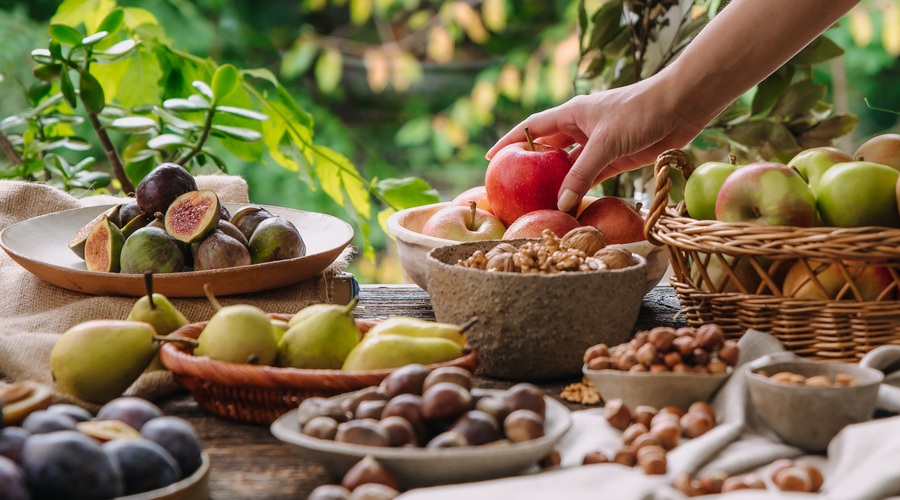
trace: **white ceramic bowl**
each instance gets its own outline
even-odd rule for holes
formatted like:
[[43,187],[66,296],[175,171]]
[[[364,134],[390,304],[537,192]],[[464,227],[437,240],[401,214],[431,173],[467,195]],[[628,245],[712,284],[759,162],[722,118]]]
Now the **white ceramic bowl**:
[[646,405],[658,408],[672,405],[686,410],[695,401],[708,402],[728,377],[730,373],[708,374],[673,372],[654,373],[644,372],[631,372],[611,369],[591,370],[585,365],[582,372],[597,389],[605,401],[620,399],[630,408]]
[[[358,445],[316,438],[305,435],[300,431],[295,410],[288,412],[272,424],[271,431],[278,439],[296,446],[300,454],[325,466],[332,476],[339,479],[352,466],[367,455],[371,455],[396,475],[402,487],[409,488],[476,481],[511,476],[523,472],[549,454],[571,425],[571,417],[568,409],[556,400],[546,396],[546,431],[543,437],[529,441],[514,443],[503,442],[478,446],[432,449],[409,447],[398,448]],[[475,389],[474,393],[498,394],[503,391]],[[351,396],[347,394],[335,397],[339,399]]]
[[[449,205],[449,201],[406,209],[393,213],[386,222],[388,233],[395,238],[404,276],[422,288],[427,290],[425,276],[425,264],[427,252],[435,248],[460,243],[456,241],[422,235],[421,230],[426,221],[437,211]],[[666,273],[669,263],[668,253],[663,246],[656,246],[646,241],[616,245],[647,259],[647,274],[644,294],[648,293],[656,286]]]

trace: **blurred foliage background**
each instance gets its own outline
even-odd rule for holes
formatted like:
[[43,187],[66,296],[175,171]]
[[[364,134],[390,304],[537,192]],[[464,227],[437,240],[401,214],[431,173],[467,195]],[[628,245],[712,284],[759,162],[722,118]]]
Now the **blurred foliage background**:
[[[265,68],[276,74],[298,104],[315,118],[315,141],[347,157],[366,179],[421,177],[445,200],[470,187],[484,183],[485,152],[502,133],[529,114],[565,101],[576,93],[622,85],[652,75],[721,7],[722,1],[560,0],[552,3],[521,0],[217,0],[119,0],[118,5],[144,8],[155,16],[178,50],[240,68]],[[832,44],[813,59],[798,62],[767,101],[753,92],[694,145],[697,151],[721,156],[752,141],[733,127],[757,119],[768,120],[766,134],[752,135],[764,147],[744,148],[749,157],[761,151],[777,156],[770,130],[787,126],[794,139],[831,117],[852,116],[854,121],[832,119],[827,139],[848,151],[873,134],[899,129],[898,115],[881,109],[900,110],[900,0],[864,0],[826,35]],[[48,45],[47,24],[61,2],[52,0],[0,0],[0,116],[12,115],[28,107],[24,90],[33,82],[31,50]],[[273,162],[247,162],[222,151],[229,171],[247,178],[253,202],[331,213],[343,218],[355,217],[315,183]],[[402,278],[392,242],[377,223],[367,227],[366,242],[372,252],[355,257],[352,270],[362,282],[399,282]],[[805,109],[787,111],[777,103],[791,85],[815,97]],[[623,72],[623,67],[635,68],[635,50],[665,42],[669,52],[650,62],[641,57],[639,70]],[[657,23],[640,36],[624,21],[631,15]],[[605,189],[631,194],[608,184]]]

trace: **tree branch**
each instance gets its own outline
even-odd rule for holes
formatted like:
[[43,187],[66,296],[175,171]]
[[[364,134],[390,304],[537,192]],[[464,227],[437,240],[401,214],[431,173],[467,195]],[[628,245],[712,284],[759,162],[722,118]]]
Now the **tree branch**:
[[125,171],[119,155],[106,130],[102,125],[96,113],[87,113],[89,120],[97,135],[103,150],[109,161],[114,174],[121,184],[123,192],[127,194],[133,193],[135,188]]
[[22,158],[16,150],[12,143],[9,140],[6,135],[0,132],[0,148],[3,152],[7,158],[13,165],[17,165],[22,162]]

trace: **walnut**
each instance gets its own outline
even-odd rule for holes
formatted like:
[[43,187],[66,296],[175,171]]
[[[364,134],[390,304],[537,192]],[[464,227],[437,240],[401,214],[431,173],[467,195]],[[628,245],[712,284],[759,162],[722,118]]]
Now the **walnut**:
[[632,266],[636,263],[631,253],[626,250],[618,248],[604,248],[593,254],[593,258],[602,261],[606,268],[611,269],[620,269]]
[[560,394],[561,398],[567,401],[587,405],[591,405],[599,403],[601,398],[599,393],[588,379],[584,378],[579,382],[567,385]]
[[582,251],[587,255],[592,255],[606,246],[606,236],[599,230],[592,226],[582,226],[573,229],[566,233],[561,240],[561,247],[565,249],[573,249]]
[[489,261],[496,255],[501,254],[511,254],[516,252],[517,248],[513,245],[505,242],[502,242],[497,245],[489,250],[485,255]]
[[456,264],[466,267],[474,268],[479,269],[485,269],[488,261],[484,253],[480,250],[476,250],[471,256],[464,260],[459,260]]
[[[503,272],[516,272],[514,260],[514,254],[510,252],[498,252],[489,257],[486,266],[486,271]],[[488,255],[490,255],[489,251]]]

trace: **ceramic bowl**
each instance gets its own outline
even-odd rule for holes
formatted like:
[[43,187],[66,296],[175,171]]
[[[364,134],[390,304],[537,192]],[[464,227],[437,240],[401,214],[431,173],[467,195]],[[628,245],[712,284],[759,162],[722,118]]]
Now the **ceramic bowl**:
[[[883,379],[883,373],[878,370],[851,364],[799,360],[795,361],[765,361],[749,364],[745,369],[751,404],[756,414],[786,443],[811,452],[824,452],[832,438],[845,426],[871,419],[874,413],[879,386]],[[857,382],[852,386],[813,387],[776,381],[758,373],[761,369],[770,376],[780,372],[791,372],[805,376],[826,375],[831,381],[839,373],[850,374]]]
[[[457,265],[458,261],[470,257],[477,249],[487,253],[498,241],[482,241],[439,247],[428,252],[426,263],[428,293],[437,320],[461,324],[474,316],[479,318],[467,332],[469,342],[478,354],[481,374],[513,380],[547,380],[580,375],[585,349],[598,343],[616,345],[629,340],[643,300],[647,264],[644,258],[633,254],[637,263],[629,268],[586,272],[536,273],[489,272]],[[530,240],[508,240],[516,246]]]
[[[404,274],[404,278],[427,290],[425,266],[426,254],[434,248],[460,243],[456,241],[432,237],[421,234],[421,229],[429,217],[442,208],[448,206],[450,202],[446,202],[410,208],[396,212],[389,217],[386,224],[388,233],[395,238],[399,257]],[[647,258],[647,272],[644,288],[645,294],[652,290],[660,281],[666,273],[669,263],[668,253],[663,246],[655,246],[646,241],[627,243],[628,244],[615,245]]]
[[[316,438],[305,435],[300,431],[295,410],[285,414],[272,424],[271,431],[278,439],[296,446],[301,455],[322,464],[334,478],[341,478],[350,467],[367,455],[371,455],[395,474],[402,487],[409,488],[476,481],[511,476],[525,471],[549,454],[571,425],[571,417],[568,409],[556,400],[545,396],[546,406],[545,435],[537,439],[516,443],[500,442],[487,445],[430,449],[413,447],[391,448],[351,444]],[[475,389],[474,394],[498,394],[503,391]]]
[[583,373],[597,389],[604,400],[621,399],[630,409],[643,404],[659,409],[670,405],[686,409],[693,403],[698,401],[709,402],[731,373],[711,374],[666,372],[662,373],[636,372],[609,369],[592,370],[583,365]]

